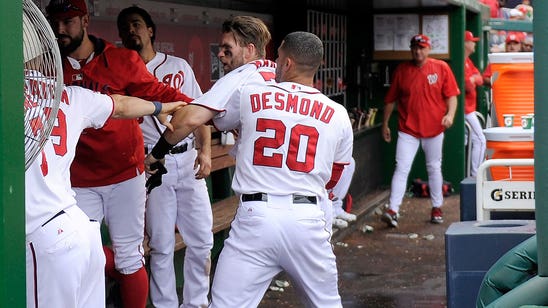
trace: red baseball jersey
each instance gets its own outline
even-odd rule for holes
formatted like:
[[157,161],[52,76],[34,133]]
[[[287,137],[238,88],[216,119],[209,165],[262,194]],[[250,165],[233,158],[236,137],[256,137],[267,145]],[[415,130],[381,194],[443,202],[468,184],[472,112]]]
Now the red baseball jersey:
[[[138,97],[148,100],[165,102],[176,101],[191,101],[187,96],[165,84],[158,81],[147,69],[145,64],[136,52],[125,48],[117,48],[112,44],[89,35],[96,48],[88,60],[80,61],[67,57],[63,59],[64,80],[66,85],[76,85],[107,94],[120,94]],[[114,184],[134,177],[144,171],[144,146],[142,133],[137,120],[109,119],[101,129],[85,129],[81,136],[76,151],[76,156],[71,168],[71,179],[73,187],[93,187]]]
[[447,111],[447,107],[446,98],[461,94],[454,76],[450,68],[447,63],[441,60],[433,59],[429,58],[424,65],[420,67],[415,65],[411,60],[400,64],[397,68],[394,74],[391,87],[385,97],[385,103],[398,102],[398,108],[399,118],[398,129],[403,132],[419,138],[426,138],[435,136],[443,132],[442,119]]
[[[481,76],[481,74],[474,64],[470,58],[466,58],[465,63],[465,104],[464,109],[465,115],[476,111],[477,105],[477,94],[476,87],[483,84],[483,79]],[[470,78],[475,75],[478,75],[472,83],[470,80]]]

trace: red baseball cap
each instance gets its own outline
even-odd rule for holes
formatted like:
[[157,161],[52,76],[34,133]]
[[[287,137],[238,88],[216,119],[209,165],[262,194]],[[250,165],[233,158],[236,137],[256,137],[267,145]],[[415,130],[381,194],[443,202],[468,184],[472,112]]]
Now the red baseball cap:
[[417,46],[417,45],[421,47],[431,47],[430,38],[427,36],[422,34],[418,34],[414,36],[413,36],[410,41],[410,47]]
[[88,13],[87,8],[86,0],[51,0],[46,8],[46,12],[49,19],[58,19],[56,20],[72,18],[78,16],[83,16]]
[[473,33],[469,31],[465,31],[465,41],[471,41],[476,42],[480,40],[480,38],[478,37],[474,37]]
[[506,43],[513,42],[521,43],[522,39],[522,35],[520,33],[514,32],[509,32],[506,37]]

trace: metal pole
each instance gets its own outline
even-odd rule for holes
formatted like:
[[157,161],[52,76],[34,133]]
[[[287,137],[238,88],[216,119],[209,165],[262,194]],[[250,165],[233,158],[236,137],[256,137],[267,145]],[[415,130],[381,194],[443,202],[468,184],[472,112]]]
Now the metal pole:
[[0,307],[25,307],[25,216],[24,193],[24,178],[23,85],[22,26],[22,1],[0,1],[0,27],[3,39],[0,45],[0,137],[2,141],[0,148],[0,182],[2,189],[0,199]]
[[548,88],[544,85],[548,80],[548,1],[535,1],[535,13],[533,25],[535,41],[534,52],[534,73],[535,87],[534,91],[535,103],[535,163],[536,219],[538,254],[538,262],[539,276],[544,277],[548,276],[548,227],[545,222],[548,222],[548,210],[546,202],[548,195],[548,161],[545,159],[548,154],[548,143],[545,139],[544,133],[548,131]]

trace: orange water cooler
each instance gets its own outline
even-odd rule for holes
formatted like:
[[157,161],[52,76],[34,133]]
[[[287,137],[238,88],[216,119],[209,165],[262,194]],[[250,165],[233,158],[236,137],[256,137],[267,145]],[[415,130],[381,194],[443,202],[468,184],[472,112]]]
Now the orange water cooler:
[[[534,158],[534,129],[524,129],[521,127],[493,127],[485,129],[484,133],[487,141],[486,146],[486,155],[487,159],[529,158]],[[532,181],[534,181],[534,166],[518,166],[508,167],[502,166],[500,167],[491,167],[490,170],[492,180]]]
[[492,75],[491,79],[492,95],[492,108],[493,126],[504,126],[503,114],[514,114],[514,126],[521,126],[521,115],[534,113],[534,57],[532,52],[518,52],[516,53],[493,53],[488,55],[491,65]]

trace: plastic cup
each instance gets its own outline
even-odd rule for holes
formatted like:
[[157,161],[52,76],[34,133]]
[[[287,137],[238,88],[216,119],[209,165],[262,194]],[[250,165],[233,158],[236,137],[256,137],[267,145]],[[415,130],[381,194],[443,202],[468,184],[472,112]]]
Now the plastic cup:
[[531,116],[532,120],[531,126],[534,127],[534,121],[535,123],[534,118],[534,113],[530,113],[526,115]]
[[532,127],[532,122],[533,118],[531,116],[527,115],[523,116],[521,116],[521,125],[523,129],[531,129]]
[[503,114],[504,123],[504,127],[513,127],[514,119],[514,114]]

